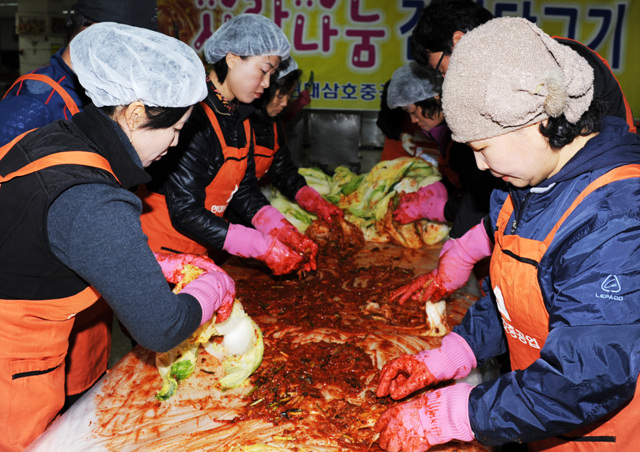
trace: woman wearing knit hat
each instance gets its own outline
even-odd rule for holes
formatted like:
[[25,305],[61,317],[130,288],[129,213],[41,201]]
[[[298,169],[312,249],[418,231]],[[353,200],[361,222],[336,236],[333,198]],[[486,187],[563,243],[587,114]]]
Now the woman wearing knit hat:
[[[492,19],[493,15],[484,7],[472,0],[449,0],[445,1],[434,1],[422,10],[420,17],[411,37],[412,53],[416,61],[435,68],[446,74],[451,55],[458,41],[468,32]],[[453,233],[443,247],[437,268],[431,272],[417,277],[410,283],[395,291],[391,296],[400,296],[402,301],[409,298],[439,300],[459,289],[467,282],[472,271],[482,269],[484,265],[474,268],[477,262],[484,261],[490,256],[493,246],[492,235],[489,218],[485,218],[478,224],[472,225],[468,231],[455,238]],[[584,44],[569,38],[553,36],[555,41],[574,50],[587,61],[594,73],[594,96],[604,101],[606,106],[606,115],[619,117],[627,121],[630,131],[636,132],[633,114],[621,87],[606,60]]]
[[[65,400],[65,357],[70,347],[69,336],[76,314],[91,306],[102,296],[137,342],[150,350],[165,352],[180,344],[217,312],[219,321],[229,315],[236,290],[232,279],[211,261],[196,256],[154,256],[140,227],[141,202],[129,189],[150,179],[144,168],[164,155],[175,143],[195,104],[206,96],[205,70],[196,53],[186,44],[154,31],[108,22],[93,25],[78,35],[71,44],[71,61],[80,81],[92,103],[68,121],[58,121],[31,132],[27,132],[0,149],[0,209],[3,215],[0,224],[0,443],[0,451],[21,451],[48,426],[60,411]],[[164,275],[172,279],[186,261],[207,270],[177,295],[171,292]],[[101,350],[105,343],[97,340],[93,348]]]
[[[152,249],[204,254],[225,251],[233,255],[261,260],[276,274],[285,274],[295,270],[314,270],[317,245],[301,233],[274,208],[260,191],[255,177],[254,148],[250,118],[254,111],[250,103],[263,96],[270,83],[270,78],[289,55],[290,45],[285,35],[272,20],[258,14],[241,14],[222,25],[205,43],[204,50],[207,61],[214,66],[207,79],[208,97],[195,108],[193,116],[183,131],[178,150],[166,160],[150,168],[154,181],[138,192],[145,205],[142,224]],[[229,205],[253,228],[226,221],[224,215]]]
[[640,363],[640,273],[635,257],[640,249],[640,137],[629,132],[624,119],[602,116],[602,101],[593,97],[593,71],[580,55],[556,42],[526,19],[501,17],[490,21],[463,36],[451,58],[443,88],[443,109],[455,140],[466,142],[475,150],[478,166],[508,183],[508,191],[494,191],[491,214],[496,242],[486,287],[487,295],[470,308],[462,323],[443,339],[441,348],[399,357],[386,365],[381,374],[378,395],[401,399],[431,383],[464,377],[475,367],[508,350],[513,370],[473,388],[463,382],[425,393],[385,411],[376,424],[382,448],[389,451],[422,451],[454,439],[495,446],[513,442],[528,443],[530,450],[578,451],[634,450],[640,435],[640,395],[636,395]]

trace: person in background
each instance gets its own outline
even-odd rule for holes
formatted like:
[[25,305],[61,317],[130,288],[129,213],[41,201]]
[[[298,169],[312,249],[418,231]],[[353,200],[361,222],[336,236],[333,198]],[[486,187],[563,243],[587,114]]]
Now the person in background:
[[393,160],[397,158],[411,156],[408,150],[404,149],[404,143],[409,141],[405,138],[403,143],[404,136],[413,137],[417,132],[417,126],[411,122],[411,118],[400,108],[390,109],[387,102],[387,94],[391,79],[383,84],[381,95],[380,107],[376,121],[376,125],[384,135],[384,143],[380,161]]
[[[313,88],[314,73],[311,70],[309,80],[305,83],[303,88],[296,98],[291,101],[290,98],[284,110],[281,114],[282,123],[288,123],[294,121],[298,116],[304,107],[311,103],[311,94],[310,92]],[[297,80],[296,84],[300,84],[300,80]],[[291,96],[295,87],[293,87],[290,96]]]
[[640,250],[640,136],[630,132],[624,119],[606,115],[607,104],[596,96],[593,68],[578,53],[551,38],[531,22],[522,18],[505,17],[492,20],[467,33],[458,43],[450,61],[443,87],[443,108],[454,140],[467,143],[474,149],[478,166],[508,182],[508,190],[494,190],[490,216],[496,239],[485,296],[471,306],[459,326],[443,338],[441,348],[399,357],[384,365],[376,395],[400,399],[434,383],[463,377],[490,359],[508,350],[513,370],[473,387],[462,382],[423,393],[388,410],[376,422],[382,448],[389,451],[420,452],[454,439],[496,446],[512,442],[529,443],[529,450],[579,451],[628,450],[636,448],[640,419],[640,399],[637,382],[640,369],[640,275],[635,257]]
[[[71,66],[70,53],[70,43],[78,33],[95,23],[104,22],[116,22],[157,31],[157,0],[79,0],[70,10],[67,23],[67,45],[52,56],[48,65],[19,77],[0,102],[0,147],[24,132],[41,127],[60,119],[69,119],[78,112],[82,111],[89,101]],[[70,351],[67,355],[66,370],[67,399],[65,409],[69,406],[100,378],[107,369],[111,347],[111,337],[113,313],[103,299],[76,315],[73,330],[70,337]]]
[[[472,0],[453,0],[451,1],[433,2],[423,9],[411,36],[412,53],[415,59],[422,64],[428,65],[446,75],[451,55],[460,39],[468,32],[492,19],[493,14]],[[466,283],[478,262],[483,261],[490,255],[493,247],[491,224],[488,218],[484,218],[462,235],[446,242],[441,253],[437,269],[432,272],[418,276],[411,282],[393,292],[392,297],[397,298],[402,302],[410,298],[437,301],[449,295]],[[601,56],[578,41],[554,36],[553,39],[562,45],[572,49],[585,59],[594,72],[594,87],[596,96],[606,101],[606,114],[621,118],[627,122],[631,132],[636,132],[632,112],[622,90],[609,65]]]
[[434,145],[427,147],[422,147],[416,144],[413,134],[402,132],[399,138],[403,143],[404,150],[408,155],[422,158],[437,165],[437,156],[445,152],[448,142],[446,135],[446,127],[440,101],[440,89],[441,81],[435,72],[414,62],[410,62],[402,66],[395,71],[391,78],[385,94],[385,101],[390,112],[400,110],[407,115],[412,124],[416,125],[423,139],[416,140],[421,143],[427,142]]
[[256,107],[256,112],[252,119],[252,124],[255,135],[255,151],[254,155],[256,176],[259,181],[265,178],[286,197],[296,202],[304,209],[315,214],[330,224],[335,219],[344,219],[344,213],[337,207],[323,198],[315,189],[308,185],[304,177],[298,173],[298,169],[292,160],[287,145],[281,115],[286,108],[292,92],[299,81],[302,72],[293,58],[289,57],[279,71],[277,79],[270,85],[261,98],[254,102]]
[[477,204],[486,206],[480,214],[467,211],[460,211],[460,201],[472,178],[472,172],[477,170],[472,150],[465,145],[457,144],[451,140],[451,134],[445,122],[440,100],[441,81],[434,71],[411,61],[397,69],[392,76],[387,95],[387,103],[390,109],[400,108],[410,116],[412,122],[418,125],[425,136],[437,146],[437,160],[428,153],[424,158],[437,166],[443,176],[442,180],[401,197],[398,206],[393,212],[394,220],[403,224],[424,218],[434,221],[445,222],[466,221],[463,216],[472,215],[471,223],[477,221],[478,215],[484,216],[488,209],[490,190],[476,191],[477,196],[484,195],[484,200],[479,199]]
[[[387,95],[387,103],[390,108],[402,108],[422,129],[427,136],[437,144],[438,150],[437,165],[443,176],[442,180],[401,196],[393,213],[394,221],[404,224],[424,218],[434,221],[452,223],[450,238],[444,245],[443,252],[445,253],[452,239],[457,239],[463,236],[483,219],[489,211],[491,192],[503,183],[490,174],[479,170],[476,165],[473,150],[464,144],[454,142],[443,115],[440,98],[441,79],[432,68],[412,62],[397,69],[392,76]],[[401,304],[415,293],[414,281],[391,293],[391,299],[398,299]],[[486,266],[479,265],[476,270],[479,277],[485,276],[487,271]],[[418,279],[421,288],[425,285],[423,279]]]
[[[213,250],[223,250],[232,255],[255,258],[264,262],[277,275],[299,270],[307,271],[315,268],[317,245],[299,232],[278,210],[271,206],[258,187],[255,172],[253,133],[249,119],[256,109],[249,104],[263,96],[281,62],[289,57],[290,45],[284,33],[269,18],[254,14],[241,14],[222,25],[205,43],[204,51],[207,61],[214,66],[207,79],[208,93],[206,100],[198,105],[184,130],[176,151],[165,161],[150,168],[154,181],[138,192],[145,205],[141,221],[152,250],[205,254]],[[229,206],[254,228],[228,222],[222,217]]]
[[51,57],[49,64],[19,77],[5,94],[0,104],[0,146],[4,145],[23,132],[46,125],[58,119],[70,119],[73,114],[82,111],[87,100],[83,90],[71,66],[69,44],[78,33],[94,23],[105,22],[116,22],[157,31],[157,0],[79,0],[70,10],[67,20],[67,44]]
[[[76,36],[70,47],[71,61],[79,81],[93,102],[69,121],[59,121],[19,136],[2,148],[0,163],[0,208],[4,213],[0,228],[0,320],[0,450],[21,451],[44,430],[62,409],[65,398],[65,359],[75,315],[103,296],[138,344],[157,352],[166,352],[187,339],[197,328],[218,312],[218,322],[229,316],[235,293],[234,281],[210,260],[196,256],[157,256],[150,250],[139,223],[141,203],[130,188],[150,180],[144,168],[174,147],[195,103],[206,97],[205,71],[197,54],[186,44],[154,31],[108,22],[91,26]],[[206,270],[178,294],[173,294],[167,283],[186,262]]]

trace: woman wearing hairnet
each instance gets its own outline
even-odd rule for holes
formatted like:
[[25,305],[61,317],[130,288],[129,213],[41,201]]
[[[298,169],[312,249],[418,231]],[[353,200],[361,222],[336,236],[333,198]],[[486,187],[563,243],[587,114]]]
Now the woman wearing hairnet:
[[[71,46],[71,62],[82,86],[93,102],[69,121],[58,121],[18,137],[0,150],[0,207],[3,217],[0,227],[0,450],[21,451],[54,420],[65,399],[64,362],[75,314],[89,306],[102,295],[137,342],[150,350],[165,352],[178,345],[218,311],[218,321],[229,315],[235,292],[234,282],[210,260],[194,256],[154,256],[139,225],[141,203],[129,189],[150,179],[144,169],[174,146],[194,104],[205,97],[204,68],[194,51],[185,44],[157,32],[106,22],[91,26],[76,37]],[[172,293],[167,283],[186,261],[207,270],[177,295]]]
[[[296,270],[314,270],[317,245],[303,235],[274,208],[259,190],[255,176],[254,147],[250,118],[255,109],[249,104],[262,96],[281,61],[289,56],[290,46],[284,33],[268,18],[253,14],[242,14],[225,23],[205,43],[204,51],[207,61],[214,66],[207,79],[208,97],[198,105],[183,132],[176,152],[171,153],[168,160],[152,166],[153,183],[139,193],[145,205],[142,224],[152,249],[203,254],[211,250],[224,250],[233,255],[256,258],[266,263],[275,274],[284,274]],[[229,205],[255,228],[226,222],[223,216]]]
[[594,97],[594,73],[588,63],[572,49],[559,44],[525,18],[497,18],[465,34],[457,44],[450,61],[443,88],[443,108],[454,140],[467,143],[475,150],[477,165],[508,183],[508,190],[494,190],[490,215],[495,232],[495,243],[485,295],[470,308],[460,325],[443,338],[441,348],[396,358],[382,369],[377,395],[400,399],[433,383],[464,377],[475,367],[508,350],[513,370],[475,387],[460,383],[425,392],[384,412],[377,422],[381,446],[387,451],[424,451],[453,439],[469,441],[475,438],[483,444],[528,443],[530,450],[577,451],[636,450],[640,432],[640,400],[637,381],[640,370],[640,278],[637,260],[640,244],[640,137],[630,132],[624,119],[604,115],[605,101]]
[[271,184],[291,200],[295,200],[302,208],[317,215],[326,222],[341,221],[344,217],[344,213],[337,207],[323,198],[315,189],[308,185],[304,177],[299,174],[298,168],[292,160],[286,142],[283,123],[281,115],[286,108],[292,92],[299,81],[302,72],[293,58],[289,57],[282,65],[277,79],[273,81],[261,98],[254,102],[257,110],[252,119],[255,136],[255,169],[256,177],[260,180],[267,175]]

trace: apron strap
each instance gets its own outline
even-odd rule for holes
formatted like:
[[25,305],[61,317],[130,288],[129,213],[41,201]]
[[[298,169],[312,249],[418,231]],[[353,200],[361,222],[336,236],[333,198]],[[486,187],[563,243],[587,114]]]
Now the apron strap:
[[[0,184],[9,181],[14,178],[24,176],[52,166],[67,164],[71,164],[89,166],[104,170],[113,175],[120,184],[120,182],[115,175],[108,161],[101,155],[85,151],[66,151],[48,155],[32,162],[17,170],[5,176],[0,177]],[[0,151],[4,151],[4,147]]]
[[67,91],[58,83],[49,77],[43,74],[36,74],[32,73],[30,74],[25,74],[17,78],[16,80],[7,91],[3,97],[4,98],[16,84],[21,83],[26,80],[30,80],[39,81],[47,84],[60,95],[72,115],[74,115],[80,111],[76,103]]
[[587,196],[596,190],[612,182],[631,178],[640,177],[640,164],[630,164],[615,168],[606,173],[595,180],[588,185],[573,202],[549,233],[543,242],[548,247],[550,245],[557,231],[566,219]]

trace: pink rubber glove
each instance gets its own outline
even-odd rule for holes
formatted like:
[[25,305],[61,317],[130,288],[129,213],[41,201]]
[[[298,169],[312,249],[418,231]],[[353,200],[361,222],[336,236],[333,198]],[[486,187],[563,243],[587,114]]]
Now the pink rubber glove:
[[298,253],[301,257],[303,262],[302,267],[303,271],[316,270],[316,258],[318,249],[317,244],[307,237],[299,232],[278,210],[271,206],[265,206],[256,213],[251,222],[256,229],[266,235],[270,235],[276,238],[285,245]]
[[185,264],[189,264],[206,271],[184,287],[181,293],[187,293],[195,297],[202,307],[202,316],[201,325],[207,321],[217,312],[216,323],[226,320],[231,313],[235,295],[235,283],[228,275],[209,258],[203,255],[153,252],[159,264],[167,281],[173,284],[179,283],[184,276],[181,271]]
[[282,243],[274,237],[269,235],[265,235],[257,230],[236,224],[230,224],[224,244],[223,249],[233,255],[243,257],[251,257],[262,261],[277,275],[285,274],[298,269],[302,264],[302,258],[299,254]]
[[444,444],[456,439],[467,442],[474,440],[474,435],[470,425],[468,409],[469,395],[473,387],[466,383],[460,383],[430,392],[413,401],[400,404],[389,409],[382,414],[373,429],[381,434],[378,441],[381,448],[390,452],[424,452],[434,445]]
[[477,365],[475,355],[465,340],[460,336],[452,332],[443,337],[440,348],[425,350],[417,354],[400,356],[385,365],[382,369],[376,394],[379,398],[389,395],[396,400],[401,399],[416,391],[436,382],[462,378],[468,375]]
[[412,282],[393,291],[390,296],[391,300],[399,298],[399,303],[403,304],[409,298],[419,301],[425,300],[438,301],[449,295],[464,285],[468,280],[476,263],[482,259],[491,255],[493,248],[493,244],[486,232],[483,220],[458,239],[449,239],[444,244],[439,257],[438,267],[430,273],[418,276]]
[[444,208],[448,198],[448,194],[445,186],[440,182],[435,182],[414,192],[403,195],[393,213],[393,217],[396,222],[403,224],[409,223],[423,218],[435,221],[444,222]]
[[303,187],[296,193],[295,198],[296,202],[304,209],[317,215],[328,223],[331,223],[333,218],[344,219],[344,212],[336,206],[323,198],[315,189],[308,185]]

